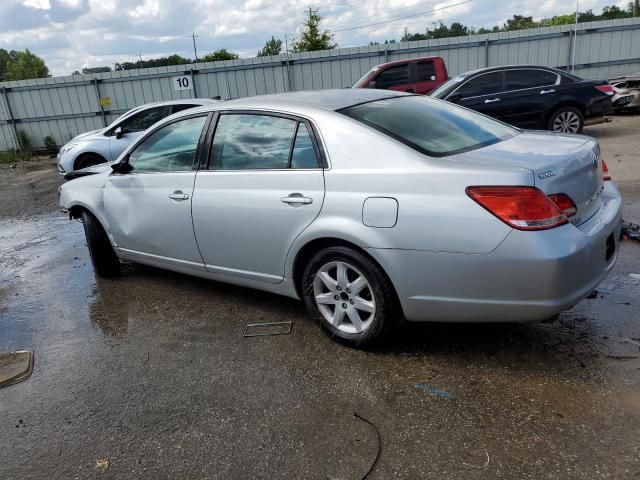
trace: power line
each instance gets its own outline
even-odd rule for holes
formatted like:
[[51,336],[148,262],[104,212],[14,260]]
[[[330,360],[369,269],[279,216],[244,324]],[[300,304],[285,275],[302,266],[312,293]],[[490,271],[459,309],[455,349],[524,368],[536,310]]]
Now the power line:
[[[427,1],[419,2],[410,6],[398,8],[375,14],[368,16],[358,18],[361,20],[365,20],[382,16],[403,10],[415,9],[417,7],[424,4],[431,3],[439,0],[425,0]],[[333,24],[327,25],[326,28],[332,28],[336,26],[340,26],[342,22],[338,22]]]
[[416,17],[424,15],[438,11],[473,2],[475,0],[465,0],[465,1],[433,9],[429,11],[419,13],[405,16],[393,19],[382,21],[369,24],[356,26],[335,30],[331,33],[338,33],[346,31],[355,30],[363,28],[385,24],[410,18]]

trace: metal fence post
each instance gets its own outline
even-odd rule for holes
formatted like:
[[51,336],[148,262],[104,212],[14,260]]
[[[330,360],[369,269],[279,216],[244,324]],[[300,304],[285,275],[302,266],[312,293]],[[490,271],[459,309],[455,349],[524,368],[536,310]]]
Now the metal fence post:
[[100,111],[102,119],[103,126],[106,127],[107,125],[105,113],[104,108],[101,101],[101,93],[98,84],[99,80],[95,78],[91,81],[94,85],[95,92],[97,97],[98,103],[100,107]]
[[573,30],[570,30],[568,35],[569,43],[568,55],[567,62],[566,71],[569,72],[571,71],[571,68],[573,53],[574,46],[573,37],[575,34]]
[[192,89],[192,98],[197,98],[197,94],[196,77],[199,72],[198,70],[191,69],[190,71],[191,75]]
[[16,123],[14,118],[9,100],[8,93],[8,87],[2,87],[2,91],[8,116],[9,116],[8,123],[12,126],[12,130],[14,135],[15,149],[21,149],[23,145],[20,145],[17,127],[16,128]]
[[487,38],[484,43],[485,49],[485,68],[488,68],[489,66],[489,39]]

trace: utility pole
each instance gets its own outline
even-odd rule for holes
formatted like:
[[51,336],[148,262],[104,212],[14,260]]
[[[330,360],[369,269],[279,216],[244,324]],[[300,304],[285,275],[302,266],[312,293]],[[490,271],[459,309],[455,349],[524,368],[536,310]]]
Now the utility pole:
[[195,61],[196,63],[199,61],[198,58],[196,44],[196,38],[197,36],[194,31],[192,34],[194,53],[195,57]]
[[578,26],[579,10],[579,0],[577,0],[576,3],[575,25],[574,32],[573,44],[572,53],[572,58],[571,73],[574,74],[575,68],[575,59],[577,43]]
[[288,41],[286,32],[284,36],[285,38],[285,50],[287,55],[289,54]]

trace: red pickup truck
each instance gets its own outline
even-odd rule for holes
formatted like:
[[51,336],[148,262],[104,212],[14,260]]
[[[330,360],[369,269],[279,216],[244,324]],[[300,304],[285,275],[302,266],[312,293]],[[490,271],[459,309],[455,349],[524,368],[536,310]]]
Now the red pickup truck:
[[432,56],[385,63],[372,68],[355,83],[351,88],[367,88],[386,89],[410,92],[420,94],[427,94],[448,80],[448,74],[444,60],[437,56]]

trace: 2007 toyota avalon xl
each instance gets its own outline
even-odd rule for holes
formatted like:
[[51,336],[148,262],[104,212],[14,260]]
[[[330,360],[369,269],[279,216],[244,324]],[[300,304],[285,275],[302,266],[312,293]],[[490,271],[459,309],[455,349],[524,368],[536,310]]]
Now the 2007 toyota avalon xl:
[[78,178],[61,186],[60,205],[83,222],[93,264],[98,275],[116,275],[122,259],[302,299],[309,311],[330,334],[353,346],[367,346],[382,339],[398,320],[464,322],[529,321],[546,319],[577,304],[603,280],[615,263],[621,222],[619,192],[609,177],[596,140],[585,136],[521,131],[467,109],[426,97],[381,90],[338,90],[280,94],[234,100],[178,113],[155,124],[110,167],[93,167],[96,174]]

